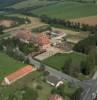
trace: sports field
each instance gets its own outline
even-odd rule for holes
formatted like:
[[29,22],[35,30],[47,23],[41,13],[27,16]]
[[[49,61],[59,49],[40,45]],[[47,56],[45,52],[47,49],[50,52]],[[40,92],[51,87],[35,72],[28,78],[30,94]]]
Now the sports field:
[[0,80],[1,80],[7,75],[10,73],[15,71],[20,68],[24,66],[24,64],[18,61],[17,61],[3,53],[0,52]]

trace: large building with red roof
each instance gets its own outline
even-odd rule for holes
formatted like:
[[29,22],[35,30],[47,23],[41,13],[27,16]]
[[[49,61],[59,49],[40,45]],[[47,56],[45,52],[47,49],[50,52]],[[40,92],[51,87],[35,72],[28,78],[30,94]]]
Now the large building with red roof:
[[31,72],[36,70],[36,68],[31,66],[32,65],[28,65],[10,74],[4,78],[4,83],[9,85],[14,82],[28,74],[31,73]]
[[37,43],[44,49],[50,47],[50,40],[48,35],[44,33],[40,33],[40,35],[39,33],[36,39]]

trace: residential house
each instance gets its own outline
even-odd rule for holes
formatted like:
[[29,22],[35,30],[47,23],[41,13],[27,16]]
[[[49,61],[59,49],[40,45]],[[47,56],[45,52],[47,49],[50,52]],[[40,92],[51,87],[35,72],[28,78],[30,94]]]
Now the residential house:
[[51,85],[55,87],[58,87],[63,84],[63,81],[60,79],[54,76],[49,75],[49,76],[46,77],[46,82]]
[[41,49],[45,49],[49,48],[51,43],[50,42],[49,36],[48,35],[44,33],[40,33],[40,35],[39,33],[36,39],[37,43],[43,48]]
[[51,95],[48,100],[63,100],[63,97],[57,94],[53,94],[55,95]]

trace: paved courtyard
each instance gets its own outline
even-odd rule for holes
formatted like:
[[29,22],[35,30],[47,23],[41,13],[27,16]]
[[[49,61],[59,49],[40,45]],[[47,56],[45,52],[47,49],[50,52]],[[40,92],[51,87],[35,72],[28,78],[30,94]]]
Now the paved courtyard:
[[47,51],[35,57],[37,59],[42,61],[43,60],[51,56],[56,54],[57,53],[62,53],[63,51],[59,49],[54,47],[49,47],[51,48],[47,48]]

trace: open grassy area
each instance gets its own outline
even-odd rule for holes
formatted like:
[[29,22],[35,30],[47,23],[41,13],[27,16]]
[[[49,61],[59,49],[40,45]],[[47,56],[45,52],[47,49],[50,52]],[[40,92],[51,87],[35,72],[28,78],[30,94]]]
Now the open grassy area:
[[31,11],[38,15],[46,15],[50,17],[56,18],[67,19],[71,19],[83,17],[97,15],[97,11],[96,13],[97,9],[97,4],[89,3],[81,3],[77,2],[63,1],[65,2],[60,2],[57,4],[45,7],[39,8],[41,9],[37,9],[33,11]]
[[68,53],[60,54],[55,54],[55,55],[48,58],[43,61],[44,63],[56,69],[61,70],[61,69],[64,65],[66,61],[68,58],[72,58],[73,62],[75,62],[76,65],[78,65],[80,61],[85,59],[86,56],[85,55],[74,52],[73,53],[67,54]]
[[1,81],[4,77],[12,72],[13,72],[20,68],[24,66],[24,64],[20,62],[15,60],[12,58],[1,52],[0,53],[0,79]]

